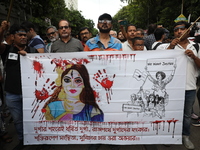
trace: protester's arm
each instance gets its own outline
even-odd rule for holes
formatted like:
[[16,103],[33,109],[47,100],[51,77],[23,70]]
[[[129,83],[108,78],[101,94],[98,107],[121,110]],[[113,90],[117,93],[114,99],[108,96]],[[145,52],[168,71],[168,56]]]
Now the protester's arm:
[[168,45],[167,49],[174,49],[175,46],[179,43],[180,39],[178,38],[174,38],[176,39],[173,39],[169,46]]
[[120,25],[120,29],[124,37],[127,39],[127,35],[125,29],[124,30],[124,25],[121,25],[120,22],[124,20],[119,20],[118,22]]
[[120,25],[120,31],[121,29],[123,36],[124,34],[125,39],[127,39],[127,35],[123,25]]
[[4,51],[6,47],[5,44],[1,43],[3,42],[5,32],[7,31],[9,27],[9,23],[6,21],[2,21],[0,28],[0,53],[4,53],[2,52]]
[[44,48],[39,48],[37,49],[38,53],[44,53]]
[[198,68],[200,68],[200,59],[196,56],[194,55],[193,51],[188,49],[188,50],[185,51],[185,54],[194,60],[194,61]]

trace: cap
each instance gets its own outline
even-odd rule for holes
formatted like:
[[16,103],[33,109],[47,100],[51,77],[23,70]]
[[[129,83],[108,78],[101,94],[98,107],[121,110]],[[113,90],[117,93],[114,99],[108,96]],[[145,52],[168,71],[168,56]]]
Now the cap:
[[98,19],[98,20],[109,19],[107,20],[112,20],[112,18],[110,14],[105,13],[101,15],[100,15]]

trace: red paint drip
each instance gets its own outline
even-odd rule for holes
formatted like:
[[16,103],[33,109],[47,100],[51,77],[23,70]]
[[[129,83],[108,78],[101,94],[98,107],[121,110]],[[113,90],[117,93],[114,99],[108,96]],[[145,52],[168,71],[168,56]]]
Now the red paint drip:
[[95,56],[96,55],[88,55],[89,58],[92,59],[92,62],[93,60]]
[[33,63],[34,69],[39,75],[39,77],[41,77],[43,72],[43,65],[40,63],[34,60]]
[[35,90],[35,95],[37,99],[37,100],[41,100],[41,101],[45,100],[50,96],[48,92],[44,87],[41,91],[37,90]]
[[99,98],[99,93],[94,90],[93,91],[95,98]]
[[168,124],[169,124],[168,127],[168,132],[170,132],[170,123],[174,120],[167,120]]
[[101,74],[102,74],[100,70],[97,71]]
[[54,83],[55,85],[55,81],[54,81],[50,84],[51,87]]
[[159,124],[164,121],[160,120],[157,120],[151,123],[153,123],[153,126],[156,125],[155,130],[156,128],[156,134],[158,134],[158,131],[160,127]]
[[54,85],[51,89],[52,90],[56,88],[58,86]]
[[47,84],[50,80],[50,79],[49,77],[46,81]]
[[175,126],[175,125],[178,120],[175,120],[174,118],[171,120],[167,120],[167,122],[169,123],[168,130],[169,133],[170,129],[170,123],[173,122],[174,123],[173,130],[172,138],[174,138]]

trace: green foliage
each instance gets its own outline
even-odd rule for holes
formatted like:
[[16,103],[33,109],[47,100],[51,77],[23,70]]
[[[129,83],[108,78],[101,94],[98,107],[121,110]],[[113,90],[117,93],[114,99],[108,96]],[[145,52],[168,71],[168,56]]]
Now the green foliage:
[[[136,26],[140,28],[147,29],[148,25],[152,23],[162,24],[162,25],[170,31],[172,31],[172,28],[174,24],[174,20],[181,14],[182,6],[182,0],[175,0],[171,1],[161,0],[119,0],[122,2],[128,2],[129,5],[122,8],[114,17],[115,22],[122,19],[126,18],[127,19],[129,23],[135,24]],[[187,18],[191,13],[191,22],[195,21],[199,16],[200,12],[200,5],[199,0],[191,0],[189,1],[183,0],[183,15]],[[119,27],[118,23],[114,23],[114,29],[119,29]]]
[[[49,18],[52,25],[57,26],[60,19],[67,19],[71,24],[73,34],[77,34],[80,28],[85,26],[89,27],[94,37],[99,32],[94,26],[94,22],[83,17],[79,11],[75,10],[70,10],[66,8],[64,0],[14,0],[13,7],[17,10],[23,14],[26,14],[26,19],[34,23],[38,28],[38,34],[44,34],[46,28],[49,24],[44,20]],[[139,28],[147,29],[149,24],[154,23],[161,24],[169,30],[172,31],[172,27],[176,18],[181,14],[182,0],[175,0],[171,1],[161,0],[119,0],[122,2],[128,2],[128,5],[123,7],[113,18],[113,29],[117,31],[119,30],[119,25],[118,20],[127,20],[131,24],[135,24]],[[183,8],[183,13],[187,18],[191,13],[191,22],[195,21],[199,17],[200,11],[200,5],[199,0],[183,0],[184,3]],[[7,9],[9,6],[8,0],[0,0],[0,4],[4,5]]]
[[[14,0],[13,7],[25,13],[26,15],[27,20],[30,21],[36,25],[38,33],[39,34],[43,35],[44,34],[46,29],[50,24],[56,26],[57,28],[58,24],[58,23],[61,19],[65,19],[69,21],[72,28],[72,34],[75,35],[77,34],[80,28],[85,26],[89,27],[94,35],[96,34],[96,30],[92,28],[94,28],[94,23],[92,20],[88,20],[83,17],[79,11],[75,10],[70,10],[66,8],[65,1],[63,0],[18,0]],[[7,0],[3,0],[2,4],[5,4]],[[46,19],[50,19],[50,22],[47,22]]]

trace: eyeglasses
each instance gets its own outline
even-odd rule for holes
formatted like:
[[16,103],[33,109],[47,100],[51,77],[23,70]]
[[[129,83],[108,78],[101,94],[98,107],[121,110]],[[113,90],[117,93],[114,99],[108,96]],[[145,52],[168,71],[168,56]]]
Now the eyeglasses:
[[111,20],[98,20],[99,23],[105,23],[103,22],[110,23],[111,23]]
[[83,32],[85,33],[80,33],[81,37],[83,35],[86,35],[90,33],[88,32]]
[[59,29],[64,29],[62,28],[68,29],[70,27],[68,26],[60,26]]
[[47,36],[50,36],[52,34],[52,35],[56,33],[55,32],[51,32],[51,33],[47,33]]
[[174,32],[177,32],[179,29],[184,30],[186,29],[185,26],[181,26],[174,28]]

